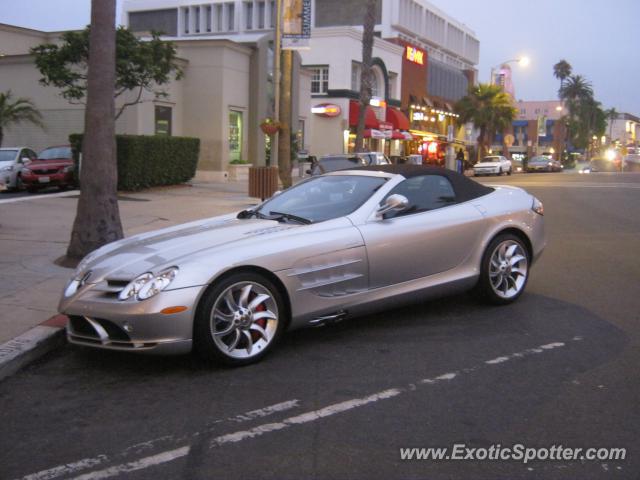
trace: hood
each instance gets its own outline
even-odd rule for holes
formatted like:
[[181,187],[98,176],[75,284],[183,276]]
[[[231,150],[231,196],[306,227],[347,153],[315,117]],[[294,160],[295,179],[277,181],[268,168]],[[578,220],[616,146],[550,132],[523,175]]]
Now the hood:
[[33,169],[47,169],[60,168],[68,166],[73,165],[73,160],[69,159],[57,159],[53,160],[36,160],[29,163],[24,168]]
[[113,280],[130,280],[143,273],[150,272],[156,273],[160,270],[175,265],[179,267],[186,257],[191,257],[228,244],[238,245],[260,237],[260,241],[264,241],[264,237],[285,230],[300,228],[300,225],[279,223],[273,220],[255,219],[237,219],[234,214],[207,219],[138,235],[109,244],[97,250],[85,258],[78,267],[78,272],[92,271],[88,283],[97,283],[107,278]]

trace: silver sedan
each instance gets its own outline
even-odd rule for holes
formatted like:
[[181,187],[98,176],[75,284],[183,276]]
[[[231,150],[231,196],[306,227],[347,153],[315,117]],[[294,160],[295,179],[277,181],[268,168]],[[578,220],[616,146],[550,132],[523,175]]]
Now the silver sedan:
[[383,165],[335,172],[306,180],[251,209],[139,235],[108,244],[84,258],[65,290],[58,309],[70,318],[67,329],[69,342],[92,347],[136,352],[177,353],[195,350],[202,356],[235,366],[255,362],[269,352],[286,329],[327,324],[407,302],[420,302],[433,297],[474,289],[482,299],[495,304],[509,304],[523,293],[533,264],[545,247],[542,203],[524,190],[513,187],[487,187],[454,172],[432,167]]

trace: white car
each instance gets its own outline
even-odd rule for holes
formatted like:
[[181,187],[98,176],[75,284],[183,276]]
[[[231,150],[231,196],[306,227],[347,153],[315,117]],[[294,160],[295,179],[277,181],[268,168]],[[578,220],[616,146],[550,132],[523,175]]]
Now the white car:
[[474,171],[474,176],[487,175],[501,175],[505,173],[510,176],[512,172],[512,164],[510,160],[503,156],[489,156],[485,157],[473,167]]
[[22,180],[20,174],[21,170],[24,166],[32,161],[37,159],[37,155],[33,149],[26,147],[12,147],[8,148],[0,148],[0,190],[20,190],[22,187]]

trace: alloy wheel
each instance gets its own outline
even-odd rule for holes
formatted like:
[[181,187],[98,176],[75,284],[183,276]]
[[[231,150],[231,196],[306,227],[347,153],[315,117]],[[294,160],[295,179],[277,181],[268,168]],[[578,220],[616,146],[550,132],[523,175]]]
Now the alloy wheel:
[[527,255],[522,246],[518,243],[512,240],[505,240],[497,246],[492,254],[489,266],[489,274],[491,286],[496,295],[504,299],[510,299],[518,295],[525,285],[528,273],[528,264]]
[[264,286],[258,283],[249,281],[244,281],[233,284],[225,289],[217,298],[211,311],[209,323],[211,335],[216,346],[221,353],[234,359],[249,359],[258,355],[272,342],[276,334],[279,320],[278,305],[272,292]]

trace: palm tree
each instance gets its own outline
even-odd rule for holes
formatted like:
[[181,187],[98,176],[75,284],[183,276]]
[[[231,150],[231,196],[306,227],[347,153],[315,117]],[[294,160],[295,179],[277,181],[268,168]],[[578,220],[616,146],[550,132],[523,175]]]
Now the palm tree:
[[81,191],[65,264],[69,265],[105,244],[115,241],[123,237],[117,197],[117,162],[116,153],[114,88],[116,76],[116,33],[115,24],[116,0],[92,0],[87,89],[87,97],[85,113],[85,129],[82,148],[84,161],[80,173]]
[[13,96],[11,91],[9,90],[0,94],[0,147],[2,144],[4,133],[4,129],[13,124],[17,124],[23,122],[28,122],[39,126],[43,129],[42,116],[30,99],[20,97],[12,101]]
[[591,83],[586,80],[582,75],[570,75],[566,80],[559,92],[561,99],[567,101],[569,108],[576,105],[576,103],[589,98],[593,98],[593,89]]
[[478,158],[483,158],[493,138],[497,132],[503,133],[516,118],[517,112],[513,105],[513,101],[510,95],[504,92],[499,85],[479,84],[470,87],[468,94],[457,102],[454,110],[460,115],[459,122],[463,123],[472,122],[480,131],[478,138]]
[[356,130],[356,152],[363,151],[363,139],[364,135],[366,110],[369,104],[371,98],[372,88],[371,76],[372,54],[374,39],[374,32],[376,21],[376,0],[367,0],[365,7],[365,15],[363,23],[362,50],[361,82],[359,99],[360,103],[358,122]]
[[560,92],[564,85],[564,80],[570,76],[572,72],[572,66],[565,60],[563,59],[553,66],[554,76],[560,80]]
[[618,114],[617,110],[613,107],[612,108],[605,110],[605,114],[608,121],[609,127],[609,140],[611,144],[613,141],[612,136],[612,132],[613,122],[617,119],[618,115]]

